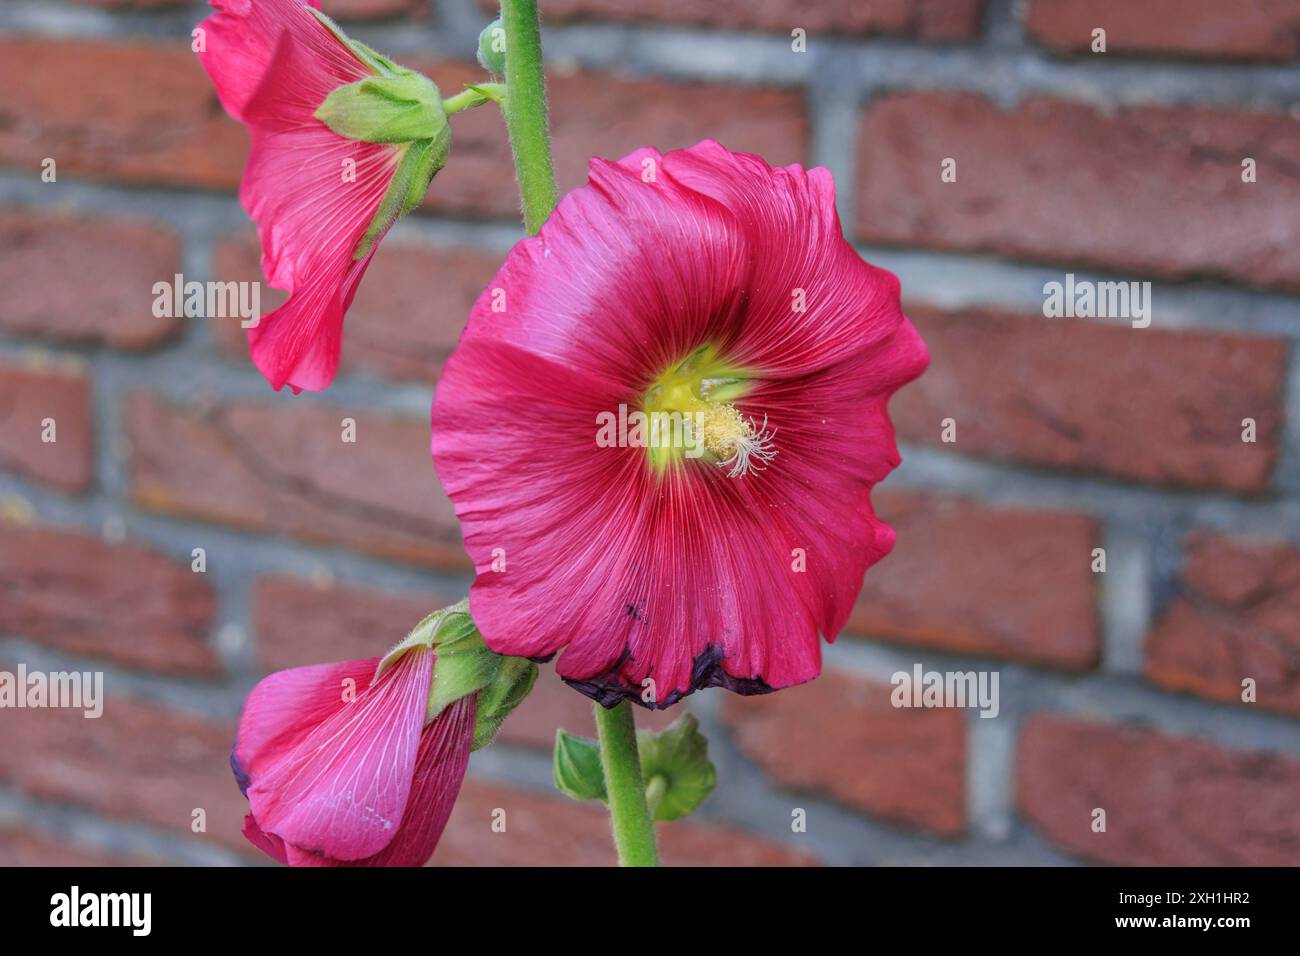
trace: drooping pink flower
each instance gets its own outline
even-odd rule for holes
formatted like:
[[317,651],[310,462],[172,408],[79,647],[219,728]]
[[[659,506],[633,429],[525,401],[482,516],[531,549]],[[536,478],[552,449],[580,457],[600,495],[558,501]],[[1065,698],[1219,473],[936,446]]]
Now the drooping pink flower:
[[476,698],[471,694],[445,706],[431,722],[426,720],[435,650],[419,645],[403,653],[376,678],[380,658],[304,667],[271,674],[256,686],[245,703],[230,761],[237,780],[250,803],[243,830],[250,842],[281,863],[298,866],[421,866],[430,858],[444,829],[465,774],[474,731]]
[[[316,10],[319,0],[210,0],[218,12],[203,21],[196,32],[198,54],[226,111],[250,129],[251,147],[240,190],[240,200],[257,225],[262,245],[262,270],[271,286],[289,290],[289,300],[249,329],[250,354],[255,364],[276,390],[288,383],[295,391],[324,389],[332,380],[338,367],[343,319],[375,251],[393,221],[419,201],[445,155],[447,132],[435,86],[344,36]],[[379,142],[343,136],[316,115],[331,94],[364,80],[391,83],[412,101],[402,104],[407,116],[426,116],[433,125],[415,134],[407,121],[400,136],[374,132],[392,112],[374,118],[360,108],[345,117]],[[392,97],[378,99],[395,109]],[[402,139],[428,134],[436,139]]]
[[[771,168],[762,159],[707,142],[664,155],[645,148],[616,163],[592,160],[588,185],[567,195],[537,236],[519,242],[475,305],[460,343],[441,376],[433,409],[432,448],[439,477],[455,505],[477,574],[469,605],[489,648],[538,660],[562,651],[556,670],[570,684],[609,707],[624,696],[660,708],[703,686],[757,694],[810,680],[820,672],[820,635],[833,641],[848,617],[867,568],[891,551],[895,535],[873,512],[869,491],[900,462],[886,404],[893,392],[925,370],[926,346],[901,311],[897,278],[861,260],[841,234],[831,175],[825,169]],[[638,411],[668,429],[657,433],[632,423]]]

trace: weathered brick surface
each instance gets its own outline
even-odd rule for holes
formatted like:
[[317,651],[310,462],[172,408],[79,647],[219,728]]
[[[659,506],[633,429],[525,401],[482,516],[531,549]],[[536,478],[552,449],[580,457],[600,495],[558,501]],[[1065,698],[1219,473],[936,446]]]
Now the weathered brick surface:
[[39,177],[43,159],[54,158],[61,182],[65,177],[114,180],[151,186],[184,184],[204,188],[232,189],[237,185],[247,146],[247,135],[221,112],[207,77],[187,44],[0,37],[0,112],[7,121],[0,125],[0,165],[24,169]]
[[[760,153],[775,165],[807,161],[809,130],[802,93],[710,83],[677,83],[587,71],[571,72],[553,68],[547,78],[557,177],[562,192],[586,183],[587,164],[592,155],[615,160],[647,144],[665,150],[690,146],[705,138],[714,138],[732,149]],[[425,204],[440,212],[514,219],[518,214],[518,200],[513,188],[513,165],[500,118],[485,108],[453,117],[452,162],[436,177]],[[411,65],[425,69],[442,90],[454,90],[482,78],[482,69],[464,63],[446,61]]]
[[[1216,700],[1300,716],[1300,551],[1284,542],[1252,540],[1199,532],[1189,537],[1182,577],[1182,592],[1170,603],[1145,641],[1147,678],[1166,689],[1197,694]],[[1255,703],[1243,703],[1243,682],[1247,677],[1255,681]]]
[[895,529],[898,541],[891,555],[867,572],[864,586],[847,628],[849,632],[918,646],[1071,669],[1085,669],[1096,665],[1099,655],[1095,576],[1090,569],[1092,549],[1098,545],[1096,522],[1082,515],[1050,510],[992,507],[949,496],[889,490],[874,495],[877,511]]
[[77,844],[52,834],[25,830],[13,825],[0,825],[0,867],[98,867],[147,866],[165,865],[167,861],[141,854],[112,852]]
[[[931,352],[931,369],[890,403],[900,437],[956,452],[1168,485],[1260,492],[1268,487],[1278,454],[1283,418],[1287,347],[1281,339],[1221,333],[1111,325],[1083,319],[1051,318],[980,311],[942,313],[922,306],[909,309]],[[944,419],[956,420],[956,443],[941,441]],[[1256,421],[1256,442],[1242,442],[1242,420]]]
[[[499,268],[501,256],[466,247],[436,248],[387,241],[373,260],[345,322],[341,368],[359,369],[401,380],[434,381],[444,361],[455,346],[472,305]],[[254,235],[222,241],[215,253],[216,273],[221,280],[261,281],[260,252]],[[224,353],[248,362],[246,334],[237,320],[214,322],[215,338]],[[263,284],[260,298],[263,316],[279,305],[285,296]]]
[[430,612],[459,600],[450,594],[396,594],[339,583],[315,583],[284,575],[260,577],[255,586],[251,605],[259,665],[269,671],[308,665],[314,663],[382,656]]
[[183,561],[136,542],[110,543],[97,536],[45,527],[0,524],[0,632],[55,648],[60,651],[162,674],[211,677],[219,672],[218,661],[207,639],[215,616],[215,597],[204,573],[193,572],[185,554]]
[[[1024,725],[1016,756],[1016,800],[1021,811],[1042,835],[1069,852],[1102,863],[1149,866],[1300,865],[1300,804],[1294,798],[1300,783],[1300,762],[1265,752],[1227,750],[1193,738],[1174,736],[1151,730],[1092,722],[1054,715],[1035,715]],[[1093,812],[1097,807],[1106,811],[1106,833],[1092,832]]]
[[[542,794],[470,778],[466,782],[432,862],[435,866],[609,866],[615,863],[606,813],[598,804],[580,804],[555,794]],[[676,822],[658,827],[661,859],[666,866],[780,866],[816,864],[816,859],[809,853],[776,844],[730,827],[697,822]],[[492,832],[493,819],[501,819],[499,811],[504,811],[505,832]]]
[[[978,35],[984,0],[877,0],[869,3],[858,0],[806,0],[797,5],[775,0],[721,0],[706,5],[685,0],[653,0],[644,3],[633,0],[547,0],[542,14],[549,23],[591,20],[695,26],[788,33],[796,27],[806,30],[811,43],[820,35],[861,36],[880,34],[911,37],[931,41],[969,40]],[[495,10],[497,5],[486,0],[479,0],[482,8]]]
[[1294,0],[1258,0],[1242,6],[1216,0],[1144,0],[1139,4],[1126,0],[1031,0],[1025,26],[1029,36],[1051,49],[1072,53],[1091,52],[1093,29],[1105,28],[1107,53],[1126,55],[1141,54],[1240,59],[1290,59],[1300,54],[1300,4]]
[[946,837],[960,836],[965,828],[964,777],[966,760],[964,712],[954,709],[906,709],[891,705],[891,685],[827,670],[815,682],[760,698],[726,697],[722,715],[742,751],[765,769],[779,787],[796,793],[830,797],[854,809]]
[[[156,704],[148,704],[116,694],[107,686],[102,717],[87,720],[78,709],[6,709],[0,713],[0,724],[6,740],[21,740],[23,745],[0,747],[0,784],[13,786],[37,800],[84,807],[112,819],[149,824],[172,834],[238,851],[252,858],[260,855],[240,833],[247,805],[230,772],[228,760],[234,726],[224,726]],[[196,808],[206,812],[206,833],[192,831]],[[16,662],[7,659],[0,667],[12,671]]]
[[[1125,864],[1298,863],[1300,759],[1246,750],[1253,725],[1300,717],[1300,541],[1289,530],[1295,480],[1286,446],[1290,361],[1300,330],[1287,331],[1287,296],[1300,292],[1300,125],[1278,82],[1300,65],[1300,0],[984,3],[980,0],[544,1],[548,32],[548,81],[560,188],[580,186],[591,155],[616,158],[643,144],[671,150],[711,137],[779,164],[816,161],[856,170],[854,240],[963,258],[944,297],[910,282],[908,307],[933,355],[929,372],[890,402],[901,441],[927,447],[920,473],[905,467],[874,499],[899,536],[894,554],[870,571],[843,640],[890,643],[889,657],[938,652],[1013,663],[1028,700],[1046,700],[1061,671],[1097,690],[1098,714],[1022,717],[1013,771],[978,736],[968,751],[969,712],[893,709],[887,682],[832,669],[813,684],[757,699],[701,695],[721,715],[712,746],[748,764],[752,787],[659,832],[668,864],[817,863],[788,813],[812,800],[898,829],[891,840],[921,859],[940,837],[955,861],[993,864],[1040,850],[1024,826],[1080,860]],[[510,151],[495,107],[454,116],[454,152],[421,211],[439,240],[386,241],[349,312],[339,386],[327,395],[251,394],[245,334],[236,321],[154,318],[152,287],[186,266],[212,268],[210,278],[258,281],[258,248],[235,200],[248,134],[222,112],[184,34],[206,7],[190,0],[78,0],[7,21],[0,48],[0,534],[0,638],[109,675],[107,712],[98,722],[67,711],[0,710],[0,790],[57,811],[26,830],[20,813],[0,823],[0,863],[139,863],[137,847],[208,846],[266,862],[238,833],[245,807],[226,765],[234,723],[172,711],[189,691],[231,716],[252,679],[270,670],[380,654],[428,610],[461,597],[469,577],[456,522],[429,461],[427,406],[395,415],[403,391],[434,386],[472,303],[503,258],[457,219],[518,220]],[[605,812],[551,793],[535,775],[559,727],[592,736],[591,704],[543,666],[534,692],[504,724],[497,751],[467,784],[435,864],[612,864]],[[1045,316],[990,290],[996,270],[1034,263],[1045,279],[1099,270],[1103,279],[1214,283],[1221,316],[1171,314],[1156,289],[1152,327]],[[430,71],[446,95],[479,78],[467,9],[424,0],[322,0],[333,16],[440,35],[404,62]],[[1090,552],[1120,529],[1153,557],[1152,594],[1103,587]],[[1131,620],[1154,608],[1144,647],[1145,681],[1097,669],[1104,638],[1129,655],[1103,622]],[[1008,838],[966,834],[967,784],[979,794],[1015,791],[1018,816]],[[794,28],[806,30],[810,57],[835,46],[840,106],[817,95],[784,49]],[[868,826],[817,837],[829,861],[868,859],[880,852]],[[248,625],[254,643],[231,675],[213,649],[216,621]],[[89,530],[135,510],[149,539],[115,543]],[[1228,721],[1242,751],[1160,729],[1199,726]],[[853,99],[862,105],[854,158],[833,130]],[[663,32],[686,29],[707,63],[684,61]],[[956,62],[1016,80],[998,96]],[[1104,724],[1117,691],[1142,724]],[[764,839],[712,815],[737,804]],[[1278,540],[1243,538],[1231,527],[1238,512]],[[573,46],[586,35],[614,39],[618,57]],[[639,727],[664,727],[686,710],[636,714]],[[391,561],[439,568],[425,588]],[[1107,28],[1108,54],[1085,53],[1093,26]],[[870,67],[882,51],[901,66],[886,82]],[[191,548],[210,547],[208,574],[190,571]],[[1139,499],[1151,509],[1134,528],[1117,529]],[[978,480],[980,462],[997,464],[997,492]],[[1079,475],[1087,479],[1087,513],[1069,497]],[[58,444],[39,442],[44,417],[57,419]],[[1108,809],[1108,834],[1089,828],[1097,805]],[[753,80],[772,62],[789,85]],[[358,443],[341,442],[342,418],[356,419]],[[77,822],[72,836],[45,826],[63,814]],[[1239,701],[1244,677],[1256,680],[1258,703]],[[1166,566],[1181,533],[1187,535],[1180,569]],[[196,807],[208,810],[207,834],[190,830]],[[956,419],[957,443],[941,442],[942,419]],[[939,178],[946,157],[958,161],[957,183]],[[1255,419],[1256,443],[1241,442],[1241,419]],[[1245,157],[1257,161],[1258,182],[1240,180]],[[57,182],[40,181],[45,158],[57,160]],[[1016,501],[1031,472],[1035,507]],[[264,315],[284,297],[263,286]],[[507,811],[506,833],[492,831],[495,808]],[[948,313],[924,302],[974,302]],[[111,676],[129,671],[132,699]],[[311,581],[287,570],[320,566]]]
[[[125,414],[131,447],[130,468],[132,496],[139,505],[160,512],[219,522],[244,529],[288,534],[309,541],[417,563],[463,568],[467,565],[451,503],[438,487],[428,452],[428,421],[394,417],[363,408],[354,409],[290,400],[286,395],[266,402],[171,404],[152,394],[136,393],[127,400]],[[344,417],[356,422],[356,443],[342,442]]]
[[0,328],[19,335],[47,338],[58,342],[100,344],[120,349],[138,349],[158,345],[178,328],[178,319],[153,315],[154,283],[171,282],[180,269],[179,238],[169,230],[141,221],[29,209],[0,209],[0,287],[7,291],[0,303]]
[[[65,491],[79,492],[89,488],[93,477],[93,448],[89,378],[79,371],[49,369],[37,364],[24,365],[0,362],[0,471],[32,479]],[[53,441],[44,441],[47,419],[53,420]]]
[[[1300,124],[1284,113],[1252,112],[1193,106],[1134,106],[1107,111],[1061,99],[1034,95],[1007,109],[973,93],[907,92],[882,97],[868,105],[860,131],[858,161],[858,234],[871,242],[990,253],[1115,270],[1125,279],[1205,276],[1291,290],[1300,289],[1300,246],[1285,241],[1300,214]],[[1243,183],[1241,162],[1248,156],[1258,161],[1258,182]],[[956,182],[941,181],[943,159],[956,159]]]

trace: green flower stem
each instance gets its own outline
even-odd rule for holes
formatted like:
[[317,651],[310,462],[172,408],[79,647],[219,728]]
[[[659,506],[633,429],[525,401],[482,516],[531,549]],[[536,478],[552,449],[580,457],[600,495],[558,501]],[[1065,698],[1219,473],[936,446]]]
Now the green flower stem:
[[514,159],[526,232],[534,236],[556,205],[558,198],[552,160],[537,0],[502,0],[502,25],[505,32],[507,83],[507,92],[504,113]]
[[607,802],[620,866],[658,866],[656,836],[646,798],[631,705],[625,700],[610,710],[596,703],[594,707],[601,760],[604,771]]

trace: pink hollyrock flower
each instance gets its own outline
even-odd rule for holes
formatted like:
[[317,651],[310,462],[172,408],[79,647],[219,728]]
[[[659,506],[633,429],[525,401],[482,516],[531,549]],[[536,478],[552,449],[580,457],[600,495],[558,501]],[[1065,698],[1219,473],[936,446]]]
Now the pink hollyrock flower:
[[349,39],[319,10],[316,0],[210,0],[218,12],[199,24],[194,45],[226,111],[250,129],[251,147],[240,190],[241,202],[256,222],[263,249],[262,269],[270,285],[290,291],[289,301],[249,329],[250,353],[255,364],[276,390],[288,383],[295,391],[324,389],[331,383],[338,366],[343,319],[379,242],[395,220],[418,204],[448,154],[450,134],[438,89],[428,80]]
[[698,688],[718,685],[745,694],[763,693],[813,679],[820,671],[819,634],[833,641],[846,621],[868,567],[891,551],[895,535],[873,512],[869,493],[900,461],[886,405],[892,393],[926,369],[927,349],[900,308],[897,278],[861,260],[841,235],[831,174],[824,169],[770,168],[762,159],[707,142],[664,155],[645,148],[616,163],[592,160],[588,185],[567,195],[536,237],[521,241],[479,299],[436,390],[432,445],[438,475],[454,503],[477,574],[470,598],[474,618],[492,650],[540,660],[563,650],[556,669],[567,682],[608,707],[625,697],[663,708]]
[[251,805],[243,830],[249,841],[279,862],[297,866],[420,866],[430,858],[445,826],[466,771],[475,725],[475,698],[467,695],[446,707],[430,722],[425,719],[435,652],[426,646],[407,651],[376,679],[379,658],[305,667],[274,673],[259,683],[245,702],[231,759],[234,774]]

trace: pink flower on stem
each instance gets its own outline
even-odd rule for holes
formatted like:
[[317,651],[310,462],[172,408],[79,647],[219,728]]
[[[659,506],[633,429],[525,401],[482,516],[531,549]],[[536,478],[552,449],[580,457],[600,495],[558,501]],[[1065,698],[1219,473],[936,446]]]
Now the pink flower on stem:
[[289,300],[249,329],[251,359],[275,389],[320,390],[330,385],[338,366],[344,316],[380,241],[395,220],[421,202],[431,179],[446,160],[450,137],[442,101],[431,81],[396,64],[346,36],[317,10],[319,0],[210,0],[218,12],[199,24],[194,45],[226,111],[250,129],[251,147],[240,190],[241,202],[257,224],[262,246],[262,269],[270,285],[290,291]]
[[430,858],[444,829],[464,777],[474,736],[476,697],[469,694],[447,705],[431,720],[426,720],[435,650],[418,645],[404,652],[376,677],[381,658],[311,666],[278,672],[259,682],[246,701],[231,758],[233,771],[250,804],[243,831],[251,842],[279,862],[297,866],[420,866]]
[[563,651],[556,670],[570,684],[609,707],[624,697],[663,708],[702,686],[759,694],[812,679],[820,672],[820,636],[833,641],[850,613],[868,567],[891,551],[895,535],[872,511],[870,490],[900,462],[886,404],[897,388],[921,374],[929,360],[924,344],[901,310],[897,278],[861,260],[842,234],[826,169],[779,168],[709,141],[665,155],[645,148],[616,163],[592,160],[588,185],[567,195],[536,236],[519,242],[475,305],[460,343],[441,376],[433,408],[433,453],[439,476],[455,505],[477,573],[470,606],[489,648],[538,660]]

